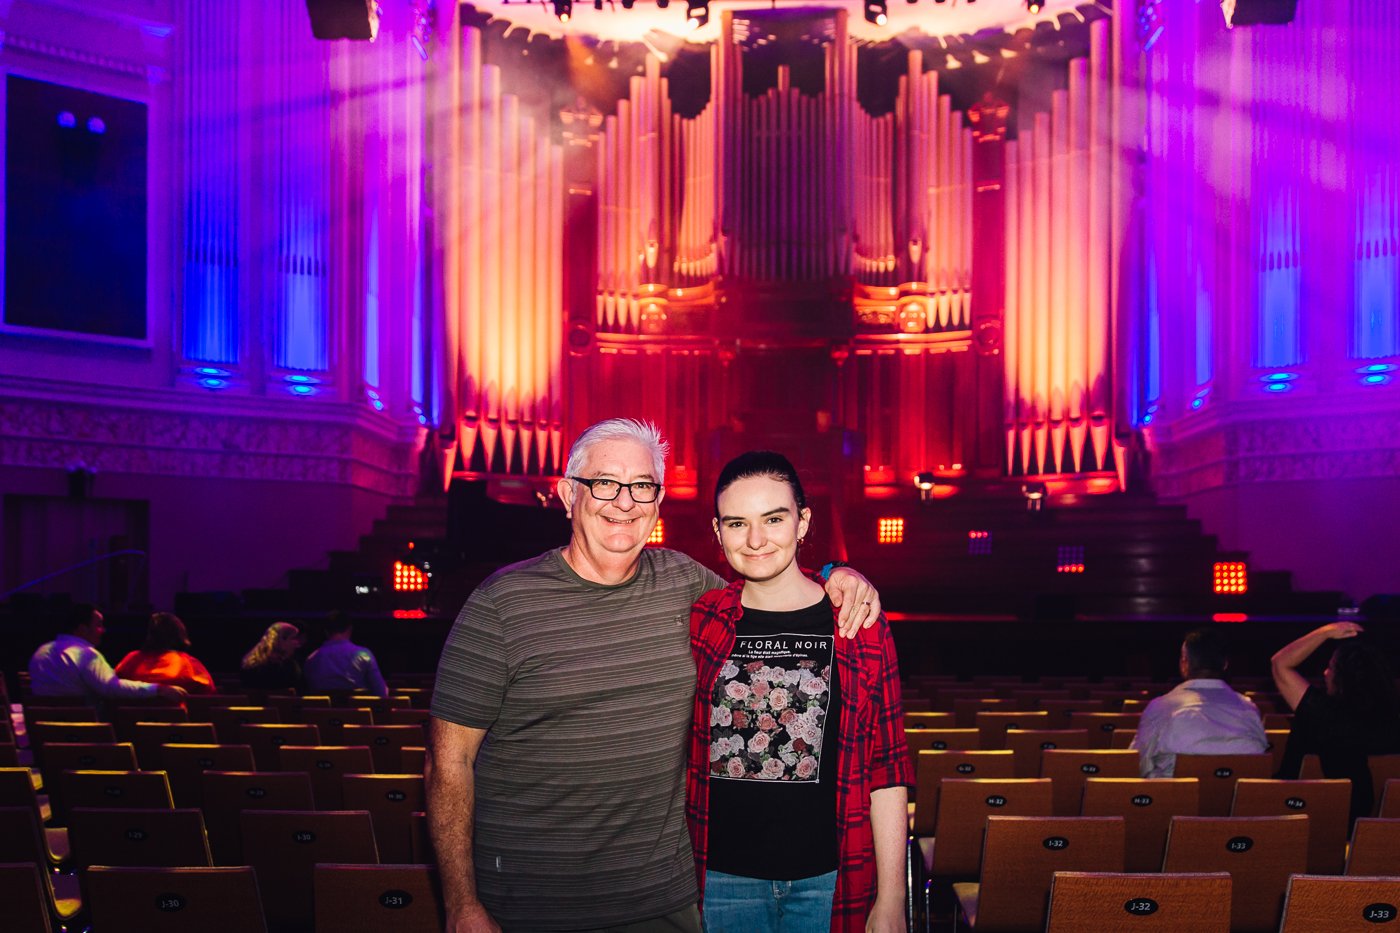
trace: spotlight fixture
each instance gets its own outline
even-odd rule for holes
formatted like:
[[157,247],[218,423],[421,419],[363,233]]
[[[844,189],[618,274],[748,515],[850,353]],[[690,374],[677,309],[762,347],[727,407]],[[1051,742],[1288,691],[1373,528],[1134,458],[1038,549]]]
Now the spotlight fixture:
[[1026,501],[1028,511],[1035,512],[1040,512],[1048,491],[1044,482],[1030,481],[1022,484],[1021,489],[1022,494]]
[[914,474],[914,483],[919,492],[919,497],[921,502],[926,502],[931,501],[936,478],[933,472],[929,471],[922,471]]
[[693,31],[704,27],[709,22],[709,0],[687,0],[687,18],[688,28]]
[[551,0],[554,13],[561,22],[566,23],[570,20],[572,11],[572,0]]
[[621,5],[624,10],[629,10],[633,8],[635,0],[621,0]]
[[877,26],[885,26],[888,20],[886,0],[865,0],[864,7],[864,13],[866,21]]
[[658,9],[664,9],[668,8],[670,0],[656,0],[656,5]]
[[1032,14],[1036,14],[1040,13],[1043,7],[1043,0],[1026,0],[1026,4],[1028,11]]

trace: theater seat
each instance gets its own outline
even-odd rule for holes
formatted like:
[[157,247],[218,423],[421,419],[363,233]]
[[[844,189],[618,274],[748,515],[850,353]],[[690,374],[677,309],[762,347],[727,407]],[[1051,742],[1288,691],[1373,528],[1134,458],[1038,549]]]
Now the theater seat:
[[256,876],[252,867],[145,868],[96,866],[87,871],[85,878],[94,932],[109,933],[267,933]]
[[1229,873],[1134,873],[1056,872],[1052,882],[1046,933],[1078,933],[1126,930],[1143,933],[1230,933],[1231,881]]
[[315,933],[380,933],[391,930],[395,933],[438,933],[443,929],[444,907],[436,873],[427,865],[419,864],[374,866],[338,864],[319,864],[314,867]]

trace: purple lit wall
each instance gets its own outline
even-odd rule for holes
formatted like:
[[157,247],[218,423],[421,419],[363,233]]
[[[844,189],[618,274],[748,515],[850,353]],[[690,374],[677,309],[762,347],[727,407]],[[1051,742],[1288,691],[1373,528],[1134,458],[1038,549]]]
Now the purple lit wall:
[[1397,273],[1400,148],[1400,106],[1391,90],[1400,71],[1400,6],[1365,2],[1301,2],[1292,25],[1226,28],[1215,5],[1175,0],[1158,5],[1162,34],[1141,59],[1144,91],[1143,249],[1138,305],[1125,309],[1144,334],[1136,361],[1139,411],[1148,412],[1157,491],[1186,502],[1226,546],[1252,550],[1256,566],[1292,570],[1302,586],[1337,589],[1356,597],[1400,588],[1392,550],[1375,544],[1395,537],[1400,518],[1400,397],[1392,374],[1400,360],[1400,277]]
[[[9,74],[138,103],[148,114],[147,197],[144,342],[138,347],[96,335],[0,327],[0,592],[76,563],[95,569],[62,573],[39,591],[74,589],[87,598],[118,599],[103,587],[110,554],[123,542],[149,551],[146,594],[167,608],[177,591],[281,586],[289,569],[316,565],[330,549],[351,548],[390,502],[409,501],[416,489],[420,424],[423,343],[409,338],[422,331],[424,62],[406,39],[413,26],[406,15],[386,16],[379,43],[315,42],[303,3],[242,4],[197,0],[176,4],[107,0],[77,7],[61,0],[17,0],[0,9],[0,69]],[[20,533],[58,511],[74,517],[41,541]],[[74,497],[67,477],[80,466],[95,471],[85,496]]]

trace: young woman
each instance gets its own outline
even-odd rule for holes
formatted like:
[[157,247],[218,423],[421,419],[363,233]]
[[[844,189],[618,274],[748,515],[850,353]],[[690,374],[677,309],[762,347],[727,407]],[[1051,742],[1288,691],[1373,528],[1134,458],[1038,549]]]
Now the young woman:
[[115,667],[116,674],[124,679],[179,686],[194,694],[214,692],[214,682],[211,674],[201,662],[188,653],[191,646],[184,623],[174,613],[158,612],[151,616],[145,642],[140,650],[129,652]]
[[885,618],[849,639],[836,635],[834,610],[821,585],[801,571],[797,551],[812,518],[793,464],[779,454],[762,451],[743,454],[724,467],[716,486],[715,534],[739,580],[701,596],[691,611],[691,641],[698,673],[690,754],[687,810],[699,873],[705,929],[711,933],[904,930],[904,848],[908,786],[914,782],[902,731],[902,710],[894,648]]
[[290,623],[276,622],[267,629],[259,641],[242,659],[240,674],[241,683],[247,688],[276,689],[301,686],[302,669],[294,654],[303,644],[300,628]]
[[[1349,778],[1352,783],[1351,819],[1370,816],[1375,792],[1367,759],[1369,755],[1400,753],[1400,703],[1393,674],[1382,651],[1368,643],[1358,622],[1341,621],[1319,627],[1281,648],[1272,658],[1272,673],[1277,689],[1295,713],[1279,776],[1283,778],[1298,778],[1304,755],[1317,753],[1325,778]],[[1296,669],[1322,645],[1336,641],[1324,674],[1324,687],[1313,686]]]

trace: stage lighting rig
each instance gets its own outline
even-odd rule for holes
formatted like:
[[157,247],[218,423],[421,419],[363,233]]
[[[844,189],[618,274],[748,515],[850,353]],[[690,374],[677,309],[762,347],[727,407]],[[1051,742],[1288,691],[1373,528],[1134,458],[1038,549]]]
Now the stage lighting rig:
[[1043,7],[1043,0],[1026,0],[1026,5],[1029,12],[1034,15],[1040,13]]
[[709,0],[687,0],[687,20],[689,29],[693,31],[704,27],[709,22]]
[[864,13],[866,21],[877,26],[885,26],[888,20],[886,0],[865,0],[864,7]]
[[551,0],[554,13],[561,23],[566,23],[570,20],[572,12],[572,0]]

